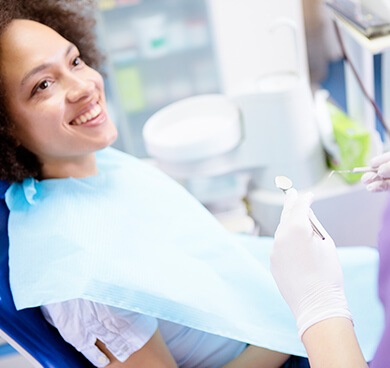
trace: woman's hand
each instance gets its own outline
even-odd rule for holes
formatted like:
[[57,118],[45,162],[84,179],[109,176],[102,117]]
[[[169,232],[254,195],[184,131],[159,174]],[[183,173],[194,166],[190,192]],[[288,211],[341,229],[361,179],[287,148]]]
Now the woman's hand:
[[[290,307],[296,319],[300,337],[309,327],[318,322],[333,317],[344,317],[351,320],[351,316],[344,293],[343,276],[333,240],[315,217],[310,208],[312,201],[312,194],[298,195],[295,189],[288,190],[280,223],[275,234],[275,240],[271,258],[271,271],[282,295]],[[324,241],[313,231],[309,218],[309,216],[325,237]]]

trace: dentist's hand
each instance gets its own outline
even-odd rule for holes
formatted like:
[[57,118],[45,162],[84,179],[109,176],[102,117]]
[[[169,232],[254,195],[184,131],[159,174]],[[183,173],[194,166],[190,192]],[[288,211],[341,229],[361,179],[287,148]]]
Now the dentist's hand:
[[378,192],[390,190],[390,152],[386,152],[371,159],[370,164],[371,167],[377,168],[377,173],[372,172],[366,173],[361,177],[361,182],[366,185],[367,190],[371,192]]
[[[288,190],[280,223],[275,234],[275,240],[271,258],[271,271],[281,293],[291,309],[296,319],[300,337],[312,325],[323,320],[334,317],[344,317],[352,320],[344,293],[343,276],[333,240],[315,217],[310,208],[312,201],[312,194],[298,195],[295,189]],[[325,237],[325,241],[314,233],[309,220],[309,216]]]

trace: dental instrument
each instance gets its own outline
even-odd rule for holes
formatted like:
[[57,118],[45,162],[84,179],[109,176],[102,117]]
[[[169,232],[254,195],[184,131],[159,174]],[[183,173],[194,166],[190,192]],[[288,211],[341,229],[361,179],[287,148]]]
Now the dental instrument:
[[340,170],[334,170],[334,172],[339,173],[361,173],[372,172],[377,173],[378,169],[377,167],[356,167],[352,169]]
[[[286,194],[289,189],[293,188],[293,184],[291,179],[285,176],[276,176],[275,179],[275,184],[277,188],[281,190]],[[314,223],[310,217],[309,216],[309,220],[311,224],[313,231],[323,240],[325,239],[324,235],[323,235]]]

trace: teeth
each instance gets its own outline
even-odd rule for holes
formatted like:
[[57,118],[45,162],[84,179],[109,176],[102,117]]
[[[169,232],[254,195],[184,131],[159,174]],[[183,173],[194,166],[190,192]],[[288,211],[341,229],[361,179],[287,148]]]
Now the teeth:
[[79,116],[79,117],[72,121],[72,124],[75,125],[79,125],[83,124],[92,119],[96,117],[101,113],[101,109],[100,105],[96,104],[91,110]]

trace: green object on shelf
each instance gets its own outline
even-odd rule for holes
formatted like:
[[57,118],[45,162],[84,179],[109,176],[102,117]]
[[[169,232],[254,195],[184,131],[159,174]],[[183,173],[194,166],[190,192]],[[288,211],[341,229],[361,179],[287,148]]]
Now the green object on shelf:
[[[371,146],[371,137],[369,131],[362,125],[354,121],[350,118],[340,109],[328,101],[328,106],[332,123],[335,140],[339,148],[339,157],[330,159],[330,167],[336,170],[345,170],[368,165],[367,161]],[[344,178],[346,182],[351,184],[360,180],[362,174],[350,173],[341,173],[340,175]]]
[[136,67],[130,66],[126,66],[115,69],[115,75],[119,93],[122,106],[126,112],[137,112],[143,110],[145,107],[145,100],[142,83],[141,77],[139,71]]
[[102,11],[114,9],[121,6],[132,5],[136,5],[141,1],[139,0],[99,0],[98,5],[100,10],[102,10]]
[[106,10],[114,8],[116,5],[115,0],[99,0],[98,6],[99,4],[99,9],[104,10]]

